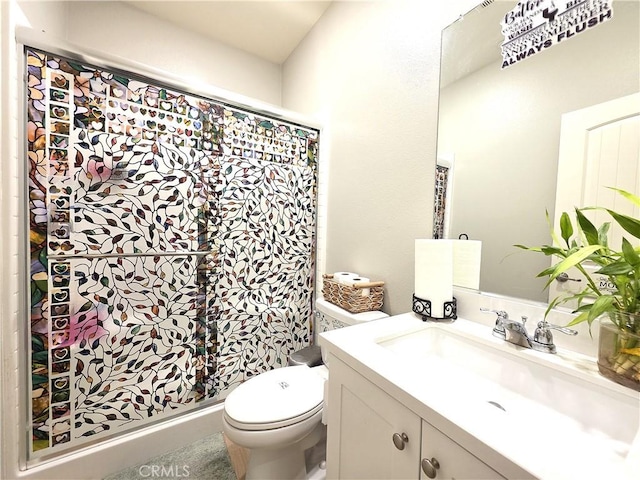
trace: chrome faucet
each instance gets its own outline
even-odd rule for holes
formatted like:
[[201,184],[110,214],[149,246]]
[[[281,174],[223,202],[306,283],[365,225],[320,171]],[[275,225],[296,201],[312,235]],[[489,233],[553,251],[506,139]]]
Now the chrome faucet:
[[545,320],[538,322],[534,335],[530,337],[526,329],[527,316],[521,316],[521,322],[509,319],[508,313],[503,310],[498,311],[482,308],[480,310],[485,313],[491,312],[496,313],[497,317],[493,331],[493,335],[516,345],[547,353],[556,353],[556,347],[553,341],[553,336],[551,330],[556,330],[569,335],[577,335],[577,331],[561,326],[550,324]]

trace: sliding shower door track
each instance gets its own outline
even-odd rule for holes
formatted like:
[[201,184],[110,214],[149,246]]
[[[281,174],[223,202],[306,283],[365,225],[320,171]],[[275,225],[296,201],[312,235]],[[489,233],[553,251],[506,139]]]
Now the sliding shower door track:
[[212,250],[210,251],[197,251],[175,252],[157,252],[114,254],[84,254],[62,255],[48,255],[47,258],[51,260],[66,260],[80,258],[102,258],[135,257],[178,256],[205,256],[210,254],[215,255],[218,250]]

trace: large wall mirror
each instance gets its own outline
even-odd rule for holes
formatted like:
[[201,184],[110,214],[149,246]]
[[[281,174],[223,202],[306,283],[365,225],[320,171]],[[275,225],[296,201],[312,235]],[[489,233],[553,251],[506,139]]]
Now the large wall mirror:
[[553,220],[556,194],[561,118],[563,114],[637,93],[640,89],[640,1],[612,1],[613,17],[555,45],[503,69],[500,45],[503,41],[500,22],[519,2],[487,0],[443,31],[438,140],[438,164],[449,170],[445,196],[442,200],[446,212],[436,220],[443,221],[443,238],[457,238],[462,234],[483,242],[480,290],[487,292],[538,301],[547,301],[548,294],[544,289],[545,279],[536,278],[536,274],[549,265],[549,258],[514,248],[514,244],[539,245],[551,242],[545,214],[546,209]]

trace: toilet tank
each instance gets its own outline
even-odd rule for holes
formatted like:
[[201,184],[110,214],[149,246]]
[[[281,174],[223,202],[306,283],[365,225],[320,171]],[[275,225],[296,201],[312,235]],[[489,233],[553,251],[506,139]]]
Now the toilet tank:
[[362,323],[387,317],[388,315],[380,311],[371,311],[354,314],[347,311],[321,298],[316,300],[316,312],[315,323],[316,341],[317,339],[317,334],[334,329]]

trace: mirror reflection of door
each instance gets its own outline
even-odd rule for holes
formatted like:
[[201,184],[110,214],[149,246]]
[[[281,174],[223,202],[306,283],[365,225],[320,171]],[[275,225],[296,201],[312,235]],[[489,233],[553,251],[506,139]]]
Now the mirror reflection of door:
[[[637,218],[640,213],[638,208],[608,187],[616,187],[640,196],[640,92],[567,113],[562,116],[554,225],[557,230],[562,212],[572,214],[574,207],[597,206],[610,209]],[[611,220],[608,243],[616,250],[620,249],[624,231],[603,211],[584,212],[596,226]],[[549,301],[563,291],[577,292],[584,288],[584,280],[576,270],[571,272],[567,281],[554,282],[549,288]],[[637,245],[638,241],[626,234],[627,240]],[[594,273],[598,267],[594,264],[587,269]],[[606,290],[606,281],[601,287]]]

